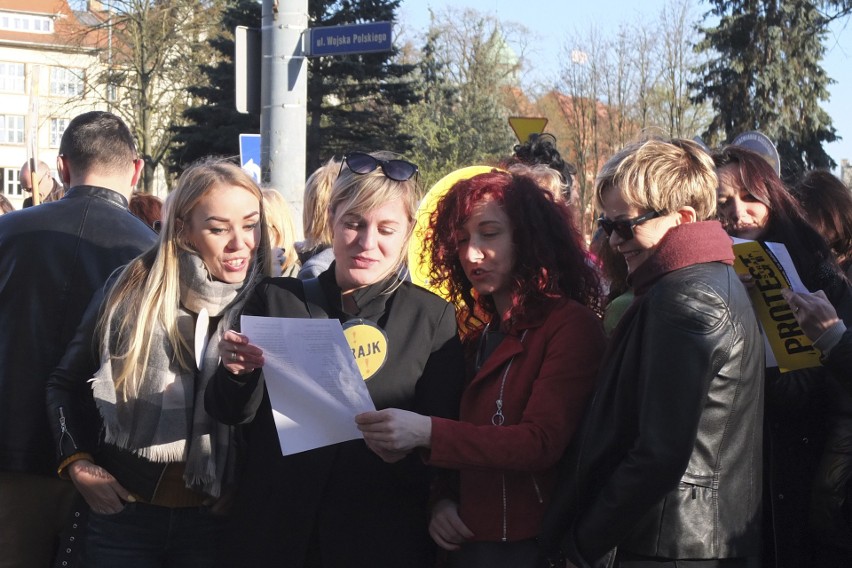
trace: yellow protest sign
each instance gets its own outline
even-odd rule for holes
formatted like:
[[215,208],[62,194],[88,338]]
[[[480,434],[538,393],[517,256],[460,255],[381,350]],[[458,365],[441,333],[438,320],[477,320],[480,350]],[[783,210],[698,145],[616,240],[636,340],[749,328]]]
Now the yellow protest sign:
[[509,123],[521,144],[526,143],[531,134],[542,134],[549,120],[543,117],[509,117]]
[[385,332],[374,323],[368,320],[359,319],[346,322],[343,326],[343,333],[351,349],[357,365],[364,381],[368,380],[383,366],[387,359],[388,340]]
[[819,354],[799,326],[789,306],[780,293],[781,289],[790,287],[790,282],[780,262],[763,244],[755,241],[737,243],[733,247],[735,255],[734,268],[739,275],[749,275],[753,278],[754,284],[749,293],[757,315],[781,372],[820,366]]

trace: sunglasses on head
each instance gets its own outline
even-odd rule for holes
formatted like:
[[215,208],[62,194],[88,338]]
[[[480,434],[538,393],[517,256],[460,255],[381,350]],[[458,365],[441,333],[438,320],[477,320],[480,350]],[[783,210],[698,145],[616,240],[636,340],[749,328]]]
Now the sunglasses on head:
[[345,155],[341,166],[341,172],[344,163],[354,173],[363,175],[370,173],[380,167],[385,176],[393,180],[401,182],[409,180],[419,171],[418,166],[410,162],[398,159],[384,160],[374,157],[369,154],[361,152],[353,152]]
[[631,240],[635,236],[633,228],[649,220],[659,217],[661,213],[657,211],[653,211],[631,219],[625,219],[613,221],[602,216],[598,219],[598,225],[608,237],[614,232],[624,240]]

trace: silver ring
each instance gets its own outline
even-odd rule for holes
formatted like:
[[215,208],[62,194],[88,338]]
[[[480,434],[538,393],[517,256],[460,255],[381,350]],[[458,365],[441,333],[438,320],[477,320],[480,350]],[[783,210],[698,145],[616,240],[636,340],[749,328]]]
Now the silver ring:
[[232,362],[236,362],[237,360],[237,355],[236,351],[232,351],[231,354],[231,360]]

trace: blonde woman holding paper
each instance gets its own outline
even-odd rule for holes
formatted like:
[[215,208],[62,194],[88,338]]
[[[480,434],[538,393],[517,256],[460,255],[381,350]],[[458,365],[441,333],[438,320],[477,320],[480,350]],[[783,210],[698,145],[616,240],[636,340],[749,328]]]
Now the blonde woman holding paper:
[[[207,390],[207,409],[226,424],[243,424],[246,437],[246,461],[236,502],[225,565],[251,567],[315,567],[328,568],[431,567],[435,550],[428,533],[430,471],[417,454],[384,455],[395,463],[385,463],[359,439],[283,456],[262,368],[265,355],[243,335],[230,330],[221,342],[222,366]],[[367,326],[377,338],[364,353],[379,354],[364,377],[375,408],[399,407],[425,414],[456,418],[465,368],[453,305],[400,277],[418,199],[416,188],[417,166],[388,152],[352,152],[345,156],[332,190],[329,208],[334,261],[326,272],[304,282],[287,278],[267,279],[259,285],[243,310],[244,315],[296,318],[334,318],[346,326]]]
[[217,423],[203,408],[204,387],[219,365],[218,338],[230,326],[256,278],[268,273],[268,239],[263,223],[260,188],[238,166],[218,159],[194,164],[183,173],[165,205],[162,229],[157,244],[131,262],[109,283],[103,305],[96,296],[62,361],[50,377],[47,388],[48,409],[57,444],[60,474],[68,475],[90,507],[83,564],[91,568],[157,568],[205,568],[214,566],[225,524],[220,505],[234,479],[236,447],[232,429]]

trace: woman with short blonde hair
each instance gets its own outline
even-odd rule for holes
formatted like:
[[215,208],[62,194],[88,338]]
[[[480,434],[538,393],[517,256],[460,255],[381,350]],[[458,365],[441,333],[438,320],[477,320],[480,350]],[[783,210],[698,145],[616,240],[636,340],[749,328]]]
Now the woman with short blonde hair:
[[603,214],[598,222],[611,244],[625,259],[635,298],[613,331],[576,446],[577,451],[538,538],[554,565],[563,565],[590,566],[609,561],[622,568],[651,565],[745,568],[755,563],[761,552],[761,465],[763,421],[763,340],[748,295],[733,268],[734,256],[730,239],[719,222],[711,219],[717,182],[712,161],[698,144],[685,140],[647,140],[630,146],[609,160],[597,178],[596,197]]
[[607,161],[596,178],[595,191],[597,206],[603,208],[602,196],[609,188],[619,188],[626,203],[637,208],[665,212],[675,211],[684,206],[691,206],[695,211],[697,220],[707,220],[715,214],[717,181],[713,160],[701,146],[692,141],[679,139],[668,141],[650,139],[626,147]]
[[[263,352],[242,334],[229,330],[222,341],[223,363],[207,390],[206,403],[212,415],[227,424],[244,424],[247,435],[247,458],[241,490],[236,501],[234,529],[226,560],[227,565],[314,567],[432,567],[435,551],[427,530],[431,472],[416,454],[388,453],[391,464],[382,461],[359,439],[282,457],[265,381]],[[328,209],[334,263],[317,277],[302,281],[284,278],[261,281],[242,312],[247,315],[295,318],[336,318],[354,338],[363,331],[377,338],[366,348],[352,352],[378,354],[376,362],[361,371],[375,408],[400,407],[435,416],[455,417],[465,372],[453,305],[401,277],[417,201],[417,166],[388,152],[346,154],[331,192]]]

